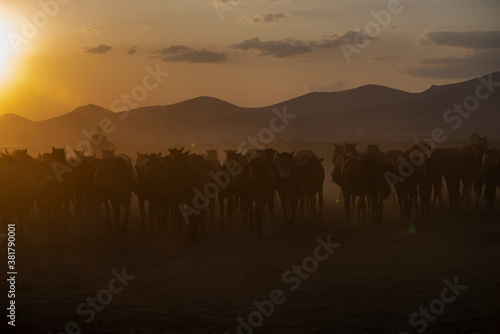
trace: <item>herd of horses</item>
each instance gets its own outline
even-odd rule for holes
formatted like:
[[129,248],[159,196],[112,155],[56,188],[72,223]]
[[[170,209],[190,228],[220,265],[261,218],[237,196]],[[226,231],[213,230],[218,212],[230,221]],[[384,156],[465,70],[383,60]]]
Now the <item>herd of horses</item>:
[[469,203],[472,197],[471,193],[475,192],[475,208],[479,209],[481,197],[484,193],[487,209],[493,210],[496,189],[500,184],[500,150],[496,148],[488,148],[487,136],[483,137],[473,134],[471,138],[471,143],[460,148],[437,148],[425,143],[416,144],[405,151],[393,150],[386,152],[381,152],[378,145],[368,145],[367,151],[363,153],[358,152],[355,144],[335,145],[332,174],[332,180],[342,188],[346,219],[350,221],[350,205],[357,200],[358,221],[366,222],[367,210],[371,221],[380,223],[382,219],[383,202],[394,191],[397,195],[401,220],[409,222],[413,211],[423,217],[428,216],[437,203],[442,207],[444,185],[447,190],[450,213],[457,213],[464,202]]
[[[5,221],[12,221],[16,215],[19,222],[37,220],[46,224],[50,243],[55,243],[68,229],[68,221],[92,217],[105,211],[109,230],[117,234],[126,233],[133,192],[138,198],[141,232],[180,234],[186,225],[190,237],[195,239],[205,231],[205,223],[218,221],[221,228],[230,228],[238,212],[252,235],[262,236],[262,225],[265,217],[274,222],[274,202],[279,197],[285,225],[293,225],[308,212],[310,222],[320,222],[322,218],[325,175],[324,161],[311,151],[281,152],[270,148],[238,152],[234,150],[225,151],[225,158],[222,164],[215,148],[202,155],[170,147],[168,155],[137,153],[136,163],[126,154],[115,154],[115,150],[103,150],[102,158],[75,151],[76,157],[67,158],[65,150],[53,147],[51,152],[32,158],[26,149],[0,153],[0,217]],[[458,212],[461,201],[470,201],[474,190],[477,208],[483,191],[488,210],[493,210],[496,189],[500,184],[500,149],[489,149],[486,137],[472,136],[471,144],[458,148],[437,149],[426,145],[415,145],[406,151],[380,152],[378,145],[368,145],[368,151],[360,153],[356,148],[357,144],[335,144],[332,163],[331,180],[341,188],[346,220],[350,223],[351,213],[356,205],[358,223],[381,223],[384,200],[396,192],[402,220],[409,221],[413,211],[424,217],[438,204],[443,205],[443,190],[446,185],[449,206],[452,213]]]

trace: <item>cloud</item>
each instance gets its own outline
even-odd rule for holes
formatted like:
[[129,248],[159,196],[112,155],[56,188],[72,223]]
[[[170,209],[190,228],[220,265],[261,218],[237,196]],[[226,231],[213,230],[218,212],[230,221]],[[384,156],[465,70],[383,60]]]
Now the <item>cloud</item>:
[[470,31],[466,32],[444,31],[435,31],[433,32],[428,32],[420,42],[421,45],[437,45],[459,47],[477,50],[494,49],[500,48],[500,31]]
[[103,44],[100,45],[95,47],[84,47],[83,49],[85,53],[88,53],[94,55],[102,55],[110,51],[112,48],[111,46]]
[[249,19],[245,20],[245,21],[256,24],[262,24],[275,23],[279,21],[284,21],[290,19],[296,18],[294,15],[289,12],[281,12],[279,13],[274,13],[260,14],[255,16],[251,19]]
[[99,34],[102,32],[100,31],[95,29],[95,28],[90,27],[87,27],[83,28],[77,29],[77,32],[79,32],[91,34]]
[[368,40],[375,39],[368,36],[362,31],[348,31],[341,35],[337,34],[325,35],[320,37],[314,41],[310,42],[314,45],[318,47],[323,48],[337,47],[344,44],[361,44]]
[[231,48],[236,49],[247,51],[251,49],[259,50],[261,53],[261,55],[268,55],[279,58],[308,53],[312,52],[311,47],[302,42],[292,39],[263,41],[258,38],[253,38],[230,46]]
[[126,54],[129,55],[135,55],[138,50],[138,47],[134,46],[132,47],[130,47]]
[[161,60],[165,62],[180,62],[184,61],[192,63],[218,63],[226,60],[226,54],[224,53],[211,52],[204,49],[202,50],[195,50],[189,47],[182,45],[174,45],[172,46],[163,48],[152,52],[154,57]]
[[349,85],[345,82],[341,80],[337,80],[336,82],[330,85],[318,85],[318,86],[314,84],[309,87],[310,90],[313,91],[327,91],[329,92],[334,91],[338,91],[347,86]]
[[444,79],[474,77],[496,71],[500,68],[500,51],[496,50],[487,50],[460,57],[451,57],[431,58],[423,59],[418,66],[407,68],[402,71],[416,77]]
[[369,57],[365,57],[362,59],[367,60],[383,61],[392,60],[393,58],[393,57],[387,54],[383,54],[385,55],[380,55]]

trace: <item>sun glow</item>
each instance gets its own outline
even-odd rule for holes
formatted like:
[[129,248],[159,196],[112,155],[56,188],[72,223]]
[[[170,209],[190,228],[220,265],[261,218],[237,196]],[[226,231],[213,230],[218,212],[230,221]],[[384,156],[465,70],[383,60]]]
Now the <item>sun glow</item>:
[[10,44],[8,36],[9,31],[7,27],[4,23],[0,21],[0,86],[2,86],[6,83],[9,78],[12,71],[12,64],[13,66],[12,60],[14,53],[13,49]]

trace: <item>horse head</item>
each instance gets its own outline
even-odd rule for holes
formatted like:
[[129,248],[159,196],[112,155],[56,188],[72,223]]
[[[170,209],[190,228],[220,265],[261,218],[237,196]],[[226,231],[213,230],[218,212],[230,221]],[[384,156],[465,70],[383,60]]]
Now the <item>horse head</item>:
[[102,157],[103,159],[107,159],[116,157],[115,153],[115,149],[109,150],[102,149]]
[[280,175],[281,178],[285,179],[289,179],[292,173],[292,171],[294,163],[294,155],[293,157],[294,152],[290,153],[285,152],[281,153],[278,153],[278,167]]
[[51,157],[53,161],[56,161],[63,164],[66,164],[66,158],[65,149],[63,148],[56,148],[52,147]]
[[21,162],[28,162],[34,159],[27,153],[27,149],[16,149],[12,154],[13,157],[16,161]]
[[347,144],[349,143],[344,142],[344,152],[351,155],[356,155],[360,153],[356,150],[357,143],[351,144]]

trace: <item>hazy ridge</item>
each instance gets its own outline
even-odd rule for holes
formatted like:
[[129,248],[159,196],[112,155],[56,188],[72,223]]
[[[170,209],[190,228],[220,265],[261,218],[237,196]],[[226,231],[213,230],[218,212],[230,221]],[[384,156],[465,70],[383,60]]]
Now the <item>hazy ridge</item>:
[[[475,89],[480,82],[475,79],[442,86],[433,86],[422,93],[411,93],[377,85],[367,85],[339,92],[314,92],[272,105],[258,108],[245,108],[211,97],[200,97],[170,105],[142,107],[131,111],[122,121],[119,114],[95,105],[82,106],[64,115],[41,121],[35,122],[14,114],[6,114],[0,117],[0,142],[5,146],[73,145],[86,138],[82,131],[95,129],[103,118],[110,118],[115,128],[107,137],[116,144],[135,145],[169,145],[201,142],[205,143],[238,142],[268,126],[273,114],[273,107],[282,110],[286,106],[288,112],[298,116],[275,138],[287,142],[302,140],[313,142],[327,142],[345,140],[374,141],[398,141],[429,137],[432,130],[437,127],[443,128],[452,140],[465,140],[472,131],[488,135],[492,139],[500,139],[500,90],[495,91],[487,100],[481,101],[479,109],[463,122],[462,126],[454,131],[443,119],[443,113],[457,103],[462,104],[466,97],[475,94]],[[500,82],[500,71],[492,74],[494,82]]]

